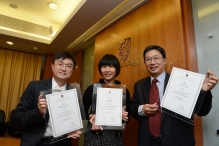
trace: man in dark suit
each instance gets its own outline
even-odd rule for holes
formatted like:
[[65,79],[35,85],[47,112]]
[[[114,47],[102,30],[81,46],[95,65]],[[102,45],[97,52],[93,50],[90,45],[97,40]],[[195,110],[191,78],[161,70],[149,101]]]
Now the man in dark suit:
[[40,95],[40,91],[44,91],[50,89],[67,90],[71,87],[67,84],[67,80],[68,80],[72,74],[75,67],[76,62],[74,57],[70,53],[66,52],[60,52],[55,55],[51,64],[52,69],[53,73],[53,78],[45,80],[35,81],[30,82],[20,99],[20,103],[17,106],[12,116],[12,124],[17,126],[21,126],[25,128],[25,131],[22,136],[21,142],[20,146],[71,146],[70,138],[76,138],[80,136],[81,132],[78,130],[74,131],[69,134],[69,138],[62,140],[52,144],[50,144],[52,139],[53,139],[53,135],[51,125],[49,118],[49,114],[47,110],[47,104],[46,99],[42,98],[42,95]]
[[[155,103],[150,103],[150,96],[155,93],[150,94],[151,90],[150,90],[153,79],[157,79],[156,85],[157,87],[159,96],[158,97],[161,101],[164,92],[170,75],[164,71],[167,60],[165,51],[162,47],[154,45],[145,48],[143,55],[146,67],[150,74],[150,76],[142,79],[135,83],[134,88],[134,92],[133,97],[130,104],[130,113],[135,119],[139,121],[138,142],[138,146],[195,146],[195,141],[193,131],[193,126],[190,124],[166,113],[162,111],[159,104]],[[200,92],[200,96],[204,96],[204,98],[200,109],[198,113],[199,116],[204,116],[208,114],[211,108],[212,96],[210,90],[214,88],[218,81],[218,79],[214,73],[210,71],[207,71],[205,80],[202,86],[202,91]],[[149,122],[151,117],[159,116],[159,112],[161,113],[160,120],[159,124],[151,123],[154,126],[158,126],[159,134],[157,135],[153,135],[152,128],[149,127]]]

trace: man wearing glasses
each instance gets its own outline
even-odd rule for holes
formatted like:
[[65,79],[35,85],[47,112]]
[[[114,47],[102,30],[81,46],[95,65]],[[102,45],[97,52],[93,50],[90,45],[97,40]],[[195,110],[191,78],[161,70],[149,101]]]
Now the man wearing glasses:
[[74,138],[80,137],[81,132],[78,130],[72,132],[67,139],[64,139],[54,143],[50,144],[53,138],[53,134],[49,117],[49,114],[47,108],[47,104],[46,99],[42,98],[42,95],[40,95],[40,91],[44,91],[47,90],[52,89],[52,94],[58,90],[64,91],[72,88],[67,84],[67,80],[71,77],[76,64],[76,60],[70,53],[66,52],[58,52],[54,57],[51,66],[53,73],[53,77],[49,79],[45,80],[35,81],[30,82],[20,99],[20,103],[17,106],[12,116],[12,124],[16,126],[21,126],[25,128],[25,131],[22,136],[21,142],[20,146],[71,146],[71,142],[69,138]]
[[[134,88],[134,92],[133,97],[130,103],[130,113],[135,119],[139,121],[138,142],[138,146],[195,146],[195,141],[193,131],[193,126],[183,121],[165,113],[164,113],[160,107],[160,102],[162,98],[170,75],[165,72],[165,65],[167,62],[165,51],[161,46],[152,45],[145,48],[143,55],[145,65],[150,74],[150,76],[142,79],[135,83]],[[208,70],[206,74],[205,80],[202,86],[202,90],[199,95],[205,94],[201,107],[198,114],[200,116],[204,116],[208,114],[211,108],[212,96],[210,91],[214,88],[218,81],[218,79],[214,73]],[[152,98],[156,93],[158,98]]]

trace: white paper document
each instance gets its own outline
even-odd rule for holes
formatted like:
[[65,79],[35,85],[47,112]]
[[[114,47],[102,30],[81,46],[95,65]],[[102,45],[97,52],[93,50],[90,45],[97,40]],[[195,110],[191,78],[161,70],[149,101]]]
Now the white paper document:
[[122,126],[122,103],[123,93],[123,89],[111,88],[97,88],[97,92],[96,111],[96,116],[95,125],[116,126]]
[[174,67],[173,67],[168,84],[167,85],[161,104],[162,107],[179,114],[190,119],[192,114],[198,98],[201,88],[205,78],[205,75],[204,75],[197,73]]
[[83,128],[82,120],[81,115],[80,108],[79,106],[77,93],[76,89],[70,89],[72,90],[68,90],[61,92],[54,93],[52,94],[46,95],[47,103],[50,116],[50,119],[52,127],[54,137],[57,137],[79,129]]

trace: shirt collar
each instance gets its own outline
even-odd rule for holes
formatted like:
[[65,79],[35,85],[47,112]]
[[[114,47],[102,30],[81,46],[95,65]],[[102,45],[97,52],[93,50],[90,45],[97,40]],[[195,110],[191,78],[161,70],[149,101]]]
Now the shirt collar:
[[[166,73],[165,71],[159,75],[156,79],[157,79],[159,83],[163,84],[165,79]],[[152,80],[155,78],[151,76],[151,83],[152,81]]]
[[63,88],[61,89],[66,89],[67,83],[61,87],[57,84],[53,76],[52,81],[52,89],[58,89]]

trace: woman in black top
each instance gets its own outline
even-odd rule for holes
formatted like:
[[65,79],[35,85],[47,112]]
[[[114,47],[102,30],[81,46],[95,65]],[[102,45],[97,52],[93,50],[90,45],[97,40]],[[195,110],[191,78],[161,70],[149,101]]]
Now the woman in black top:
[[[84,145],[87,146],[106,146],[110,145],[117,146],[121,146],[123,145],[123,141],[122,130],[100,130],[100,127],[94,125],[94,119],[95,113],[88,113],[90,106],[95,106],[96,102],[92,102],[93,89],[93,85],[90,85],[86,90],[83,96],[83,100],[84,108],[87,120],[91,120],[88,122],[87,131],[85,132],[84,139]],[[115,81],[115,77],[119,75],[120,71],[120,65],[119,60],[115,56],[110,54],[106,54],[106,55],[102,57],[98,64],[99,72],[103,78],[99,79],[99,83],[102,84],[109,84],[107,85],[112,86],[115,84],[121,84],[121,82],[116,80]],[[128,122],[130,118],[129,111],[130,94],[127,88],[126,90],[126,111],[123,111],[122,116],[123,121],[124,121]]]

